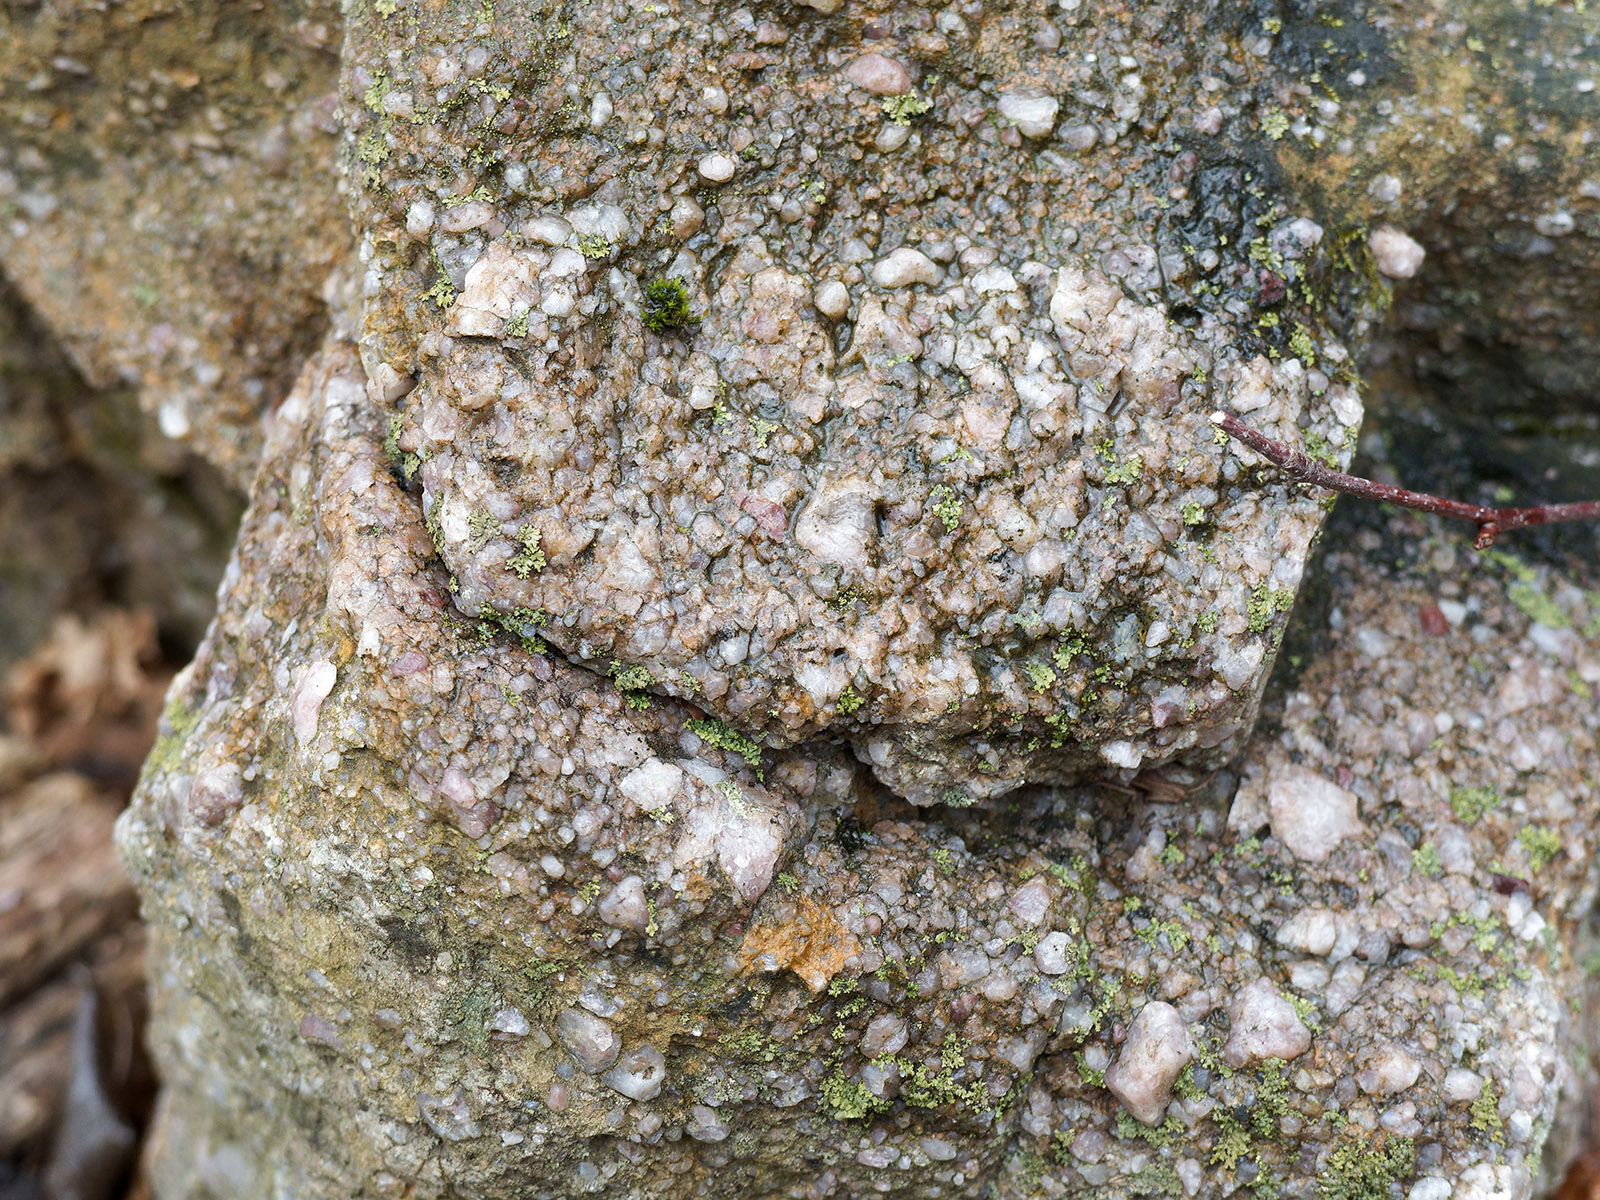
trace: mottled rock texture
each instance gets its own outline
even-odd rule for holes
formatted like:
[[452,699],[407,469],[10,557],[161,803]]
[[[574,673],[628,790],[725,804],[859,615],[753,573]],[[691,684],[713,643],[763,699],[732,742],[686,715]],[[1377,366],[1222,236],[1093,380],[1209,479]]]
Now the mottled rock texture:
[[168,436],[192,441],[241,490],[248,482],[259,450],[259,417],[281,399],[324,327],[322,281],[350,241],[338,188],[337,63],[344,25],[337,5],[293,0],[251,7],[219,2],[25,3],[0,10],[0,265],[25,300],[49,324],[91,386],[131,388]]
[[[260,416],[268,446],[213,628],[173,700],[122,840],[153,926],[157,1050],[169,1082],[148,1165],[157,1196],[806,1196],[1321,1195],[1527,1195],[1570,1145],[1586,1015],[1574,944],[1594,895],[1586,804],[1597,758],[1595,581],[1512,557],[1471,561],[1408,524],[1365,529],[1331,556],[1317,631],[1253,740],[1249,732],[1326,505],[1214,441],[1206,414],[1220,403],[1312,453],[1347,461],[1362,414],[1356,369],[1395,286],[1440,350],[1508,346],[1515,379],[1556,379],[1557,334],[1585,334],[1594,290],[1584,212],[1590,13],[1537,5],[1307,5],[1286,17],[1220,4],[909,7],[828,0],[766,11],[678,2],[563,6],[375,0],[346,9],[92,16],[22,7],[5,92],[24,132],[7,144],[1,260],[84,366],[137,384],[144,404],[242,479]],[[1499,231],[1524,225],[1585,249],[1505,260]],[[1465,319],[1487,295],[1508,301],[1495,337]],[[103,337],[83,316],[114,290]],[[123,293],[133,254],[157,275]],[[74,75],[69,43],[102,65]]]

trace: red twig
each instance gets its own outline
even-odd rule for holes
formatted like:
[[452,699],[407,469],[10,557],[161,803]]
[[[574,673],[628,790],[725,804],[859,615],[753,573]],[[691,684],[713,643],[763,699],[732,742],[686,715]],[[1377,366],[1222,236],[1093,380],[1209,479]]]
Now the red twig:
[[1380,483],[1339,472],[1267,436],[1228,413],[1217,411],[1210,418],[1215,425],[1285,471],[1291,478],[1326,489],[1473,522],[1478,526],[1475,545],[1479,550],[1491,547],[1500,531],[1551,523],[1581,520],[1600,520],[1600,501],[1507,508],[1489,508]]

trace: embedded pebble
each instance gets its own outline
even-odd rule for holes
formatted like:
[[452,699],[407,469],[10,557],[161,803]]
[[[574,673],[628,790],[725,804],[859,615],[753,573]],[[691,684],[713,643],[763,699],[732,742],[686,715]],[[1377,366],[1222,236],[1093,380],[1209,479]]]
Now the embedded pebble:
[[1069,935],[1060,931],[1053,931],[1039,940],[1034,952],[1035,962],[1041,973],[1050,976],[1057,976],[1065,973],[1073,963],[1075,958],[1072,952],[1073,943]]
[[1105,1072],[1105,1085],[1137,1119],[1150,1127],[1159,1124],[1164,1116],[1174,1082],[1195,1055],[1185,1022],[1173,1005],[1157,1001],[1145,1005],[1129,1026],[1126,1037],[1115,1061]]
[[645,1044],[630,1050],[616,1061],[615,1065],[602,1076],[602,1082],[614,1090],[636,1101],[647,1101],[655,1098],[660,1092],[665,1081],[667,1072],[664,1056],[651,1045]]
[[848,288],[837,280],[827,280],[818,285],[814,293],[814,303],[819,312],[832,319],[842,319],[849,311],[851,300]]
[[1366,831],[1358,816],[1358,802],[1356,796],[1308,768],[1297,766],[1288,766],[1274,772],[1268,790],[1268,810],[1273,833],[1299,858],[1320,863],[1342,844],[1365,835]]
[[1334,947],[1338,934],[1336,915],[1329,909],[1318,907],[1299,910],[1279,927],[1274,936],[1276,941],[1285,946],[1318,956],[1327,955]]
[[736,171],[736,161],[726,154],[713,153],[700,158],[698,165],[698,173],[704,181],[714,184],[722,184],[732,179]]
[[1378,1096],[1390,1096],[1405,1090],[1415,1084],[1421,1072],[1421,1063],[1403,1047],[1396,1043],[1387,1043],[1369,1054],[1363,1069],[1356,1074],[1356,1082],[1363,1092]]
[[727,1138],[731,1129],[728,1123],[716,1110],[700,1103],[690,1106],[689,1118],[683,1131],[697,1142],[720,1142]]
[[1000,94],[999,109],[1002,118],[1014,126],[1024,135],[1031,138],[1041,138],[1049,135],[1053,128],[1060,105],[1059,101],[1046,93],[1035,91],[1010,91]]
[[1368,237],[1368,245],[1379,273],[1393,279],[1408,279],[1413,277],[1421,266],[1425,255],[1423,247],[1407,234],[1393,226],[1381,225],[1371,231]]
[[932,284],[941,277],[941,271],[933,260],[920,251],[906,247],[900,247],[873,265],[872,278],[879,286],[892,289],[918,284]]
[[877,95],[890,96],[901,95],[911,91],[912,83],[909,73],[901,63],[884,55],[873,52],[862,55],[853,60],[845,69],[845,76],[853,84]]
[[621,1048],[621,1041],[608,1023],[597,1016],[578,1008],[567,1008],[557,1018],[555,1024],[556,1037],[572,1056],[583,1070],[591,1074],[600,1074],[617,1061]]
[[1232,1067],[1239,1069],[1268,1058],[1293,1059],[1311,1049],[1311,1035],[1294,1008],[1282,995],[1271,981],[1263,978],[1253,981],[1238,992],[1229,1006],[1229,1034],[1223,1050],[1223,1058]]
[[187,798],[188,810],[201,825],[217,826],[243,803],[242,769],[235,763],[227,763],[197,773],[190,785]]

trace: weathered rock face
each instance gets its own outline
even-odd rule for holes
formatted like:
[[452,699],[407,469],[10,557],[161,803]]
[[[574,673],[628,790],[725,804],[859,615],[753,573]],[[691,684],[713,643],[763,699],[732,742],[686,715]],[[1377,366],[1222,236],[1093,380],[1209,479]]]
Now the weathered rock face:
[[1214,442],[1206,418],[1220,395],[1263,424],[1346,455],[1361,411],[1337,328],[1360,317],[1367,283],[1310,216],[1260,186],[1267,176],[1195,143],[1201,105],[1175,81],[1236,70],[1243,49],[1209,36],[1220,14],[1201,8],[1058,20],[999,9],[905,15],[873,3],[756,21],[743,11],[660,10],[638,29],[634,8],[598,2],[562,19],[535,7],[481,20],[476,6],[444,4],[424,21],[373,12],[352,27],[347,66],[369,302],[361,352],[380,395],[396,402],[395,446],[416,461],[429,520],[464,613],[544,611],[550,645],[653,694],[685,697],[773,748],[827,735],[846,739],[888,787],[918,803],[968,803],[1018,786],[1207,751],[1218,762],[1248,727],[1270,660],[1275,617],[1292,596],[1321,513],[1312,497],[1237,490],[1237,460]]
[[7,277],[63,343],[91,386],[131,386],[166,435],[191,442],[243,490],[258,456],[260,415],[281,399],[324,328],[321,283],[350,241],[338,190],[336,60],[343,27],[337,4],[289,2],[248,9],[208,0],[176,6],[143,0],[109,5],[69,2],[8,5],[0,17],[0,257]]
[[[170,1082],[150,1164],[158,1195],[675,1196],[1180,1194],[1382,1195],[1416,1179],[1419,1199],[1530,1192],[1545,1145],[1564,1145],[1564,996],[1580,994],[1569,945],[1594,893],[1580,804],[1595,757],[1593,595],[1522,565],[1512,587],[1407,540],[1331,558],[1339,601],[1314,658],[1234,773],[1216,767],[1243,747],[1323,506],[1247,471],[1204,421],[1215,404],[1341,462],[1361,416],[1352,365],[1389,284],[1429,268],[1386,184],[1331,203],[1317,148],[1360,158],[1416,84],[1401,73],[1368,90],[1362,62],[1446,63],[1447,13],[1316,15],[1322,42],[1228,7],[905,10],[822,2],[781,12],[592,4],[571,10],[382,1],[350,10],[342,77],[360,279],[328,341],[279,411],[214,629],[183,679],[122,839],[154,925],[158,1049]],[[1136,794],[1015,788],[1117,769]],[[1131,775],[1183,755],[1171,776]]]
[[[1250,743],[1237,796],[1227,773],[1189,794],[1109,804],[1104,789],[1020,793],[1009,806],[928,813],[882,795],[846,757],[766,753],[672,700],[639,707],[609,681],[546,656],[503,622],[452,619],[419,507],[386,469],[382,427],[353,350],[335,343],[281,410],[212,634],[175,690],[167,730],[120,836],[143,891],[158,958],[156,1046],[169,1082],[151,1164],[158,1196],[305,1194],[526,1196],[1059,1195],[1085,1188],[1218,1197],[1252,1181],[1290,1197],[1437,1180],[1527,1197],[1552,1136],[1558,1161],[1576,1109],[1561,1102],[1589,1069],[1566,1058],[1582,974],[1568,949],[1595,896],[1589,825],[1580,808],[1597,755],[1600,715],[1583,694],[1600,680],[1596,594],[1513,559],[1510,589],[1492,565],[1467,577],[1406,525],[1329,561],[1338,618],[1317,636],[1315,661],[1280,700],[1281,728]],[[1334,848],[1305,840],[1333,797],[1360,816]]]

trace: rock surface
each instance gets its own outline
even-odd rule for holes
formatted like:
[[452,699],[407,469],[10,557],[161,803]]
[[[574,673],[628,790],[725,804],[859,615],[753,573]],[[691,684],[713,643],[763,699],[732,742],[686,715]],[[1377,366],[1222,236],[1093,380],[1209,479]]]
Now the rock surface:
[[[841,737],[890,789],[918,804],[965,804],[1034,783],[1160,764],[1181,755],[1219,764],[1247,728],[1322,511],[1311,495],[1240,488],[1240,460],[1213,441],[1207,416],[1221,395],[1268,427],[1346,457],[1361,413],[1344,340],[1361,338],[1376,290],[1293,197],[1273,196],[1241,160],[1188,144],[1186,89],[1151,81],[1229,75],[1235,52],[1203,8],[1048,20],[1057,48],[1037,58],[1002,11],[901,17],[861,4],[827,20],[799,9],[765,33],[664,8],[619,59],[613,30],[636,19],[633,8],[597,0],[569,23],[509,9],[478,30],[471,6],[442,6],[423,37],[411,21],[371,10],[353,20],[344,77],[358,168],[355,207],[369,296],[359,343],[369,377],[394,381],[395,446],[410,462],[461,613],[544,611],[546,641],[573,662],[627,676],[641,693],[684,698],[770,749]],[[581,79],[606,98],[602,117],[558,117]],[[1068,108],[1096,134],[1073,154],[1051,132]]]
[[[419,506],[385,467],[383,431],[353,350],[334,345],[280,411],[215,629],[176,689],[167,732],[120,834],[144,895],[159,963],[157,1046],[169,1083],[152,1163],[157,1194],[369,1193],[641,1196],[855,1194],[1040,1196],[1169,1184],[1208,1198],[1258,1180],[1307,1198],[1356,1179],[1402,1185],[1484,1178],[1523,1197],[1572,1133],[1570,1095],[1589,1070],[1566,1056],[1582,973],[1568,948],[1595,895],[1589,825],[1578,806],[1597,756],[1600,712],[1571,700],[1600,679],[1599,601],[1547,569],[1517,563],[1513,577],[1548,597],[1553,641],[1510,600],[1500,560],[1469,570],[1400,518],[1380,553],[1345,548],[1326,559],[1340,617],[1316,633],[1316,658],[1273,702],[1279,728],[1250,743],[1237,798],[1227,773],[1173,801],[1109,805],[1101,788],[1022,793],[1005,806],[919,810],[873,789],[846,757],[760,751],[673,701],[640,699],[540,651],[538,624],[452,618]],[[1370,832],[1311,862],[1284,843],[1251,799],[1292,755],[1359,798]],[[219,823],[191,806],[194,774],[225,762],[241,766],[242,802]],[[1164,1056],[1158,1078],[1131,1078],[1140,1045],[1188,1040],[1192,1063]],[[1440,636],[1419,613],[1435,603],[1464,611],[1473,635]],[[626,918],[632,879],[645,892],[645,928]],[[1308,912],[1305,936],[1262,940]],[[1152,879],[1128,845],[1159,847]],[[1144,1039],[1156,1013],[1173,1038]],[[1508,682],[1531,680],[1507,714]]]
[[[1584,810],[1593,791],[1600,602],[1575,558],[1567,574],[1514,556],[1472,561],[1413,525],[1376,523],[1324,559],[1333,600],[1308,620],[1314,651],[1249,736],[1325,506],[1213,437],[1207,414],[1224,402],[1266,430],[1339,463],[1362,420],[1356,365],[1391,294],[1423,344],[1505,339],[1518,372],[1570,395],[1554,334],[1594,333],[1585,173],[1593,173],[1578,85],[1594,16],[1536,5],[1516,26],[1501,5],[1297,12],[1291,21],[1231,4],[936,9],[817,0],[761,15],[676,1],[644,7],[594,0],[561,10],[459,0],[218,12],[23,6],[5,17],[0,260],[93,382],[120,381],[238,482],[268,430],[248,518],[197,661],[179,680],[120,845],[143,893],[155,954],[155,1044],[169,1083],[148,1159],[154,1194],[496,1196],[1494,1195],[1524,1197],[1561,1161],[1590,1068],[1570,1056],[1588,1025],[1577,939],[1596,892]],[[1493,335],[1466,316],[1485,261],[1536,265],[1481,280],[1509,314]],[[1469,163],[1432,122],[1445,109],[1485,148]]]

